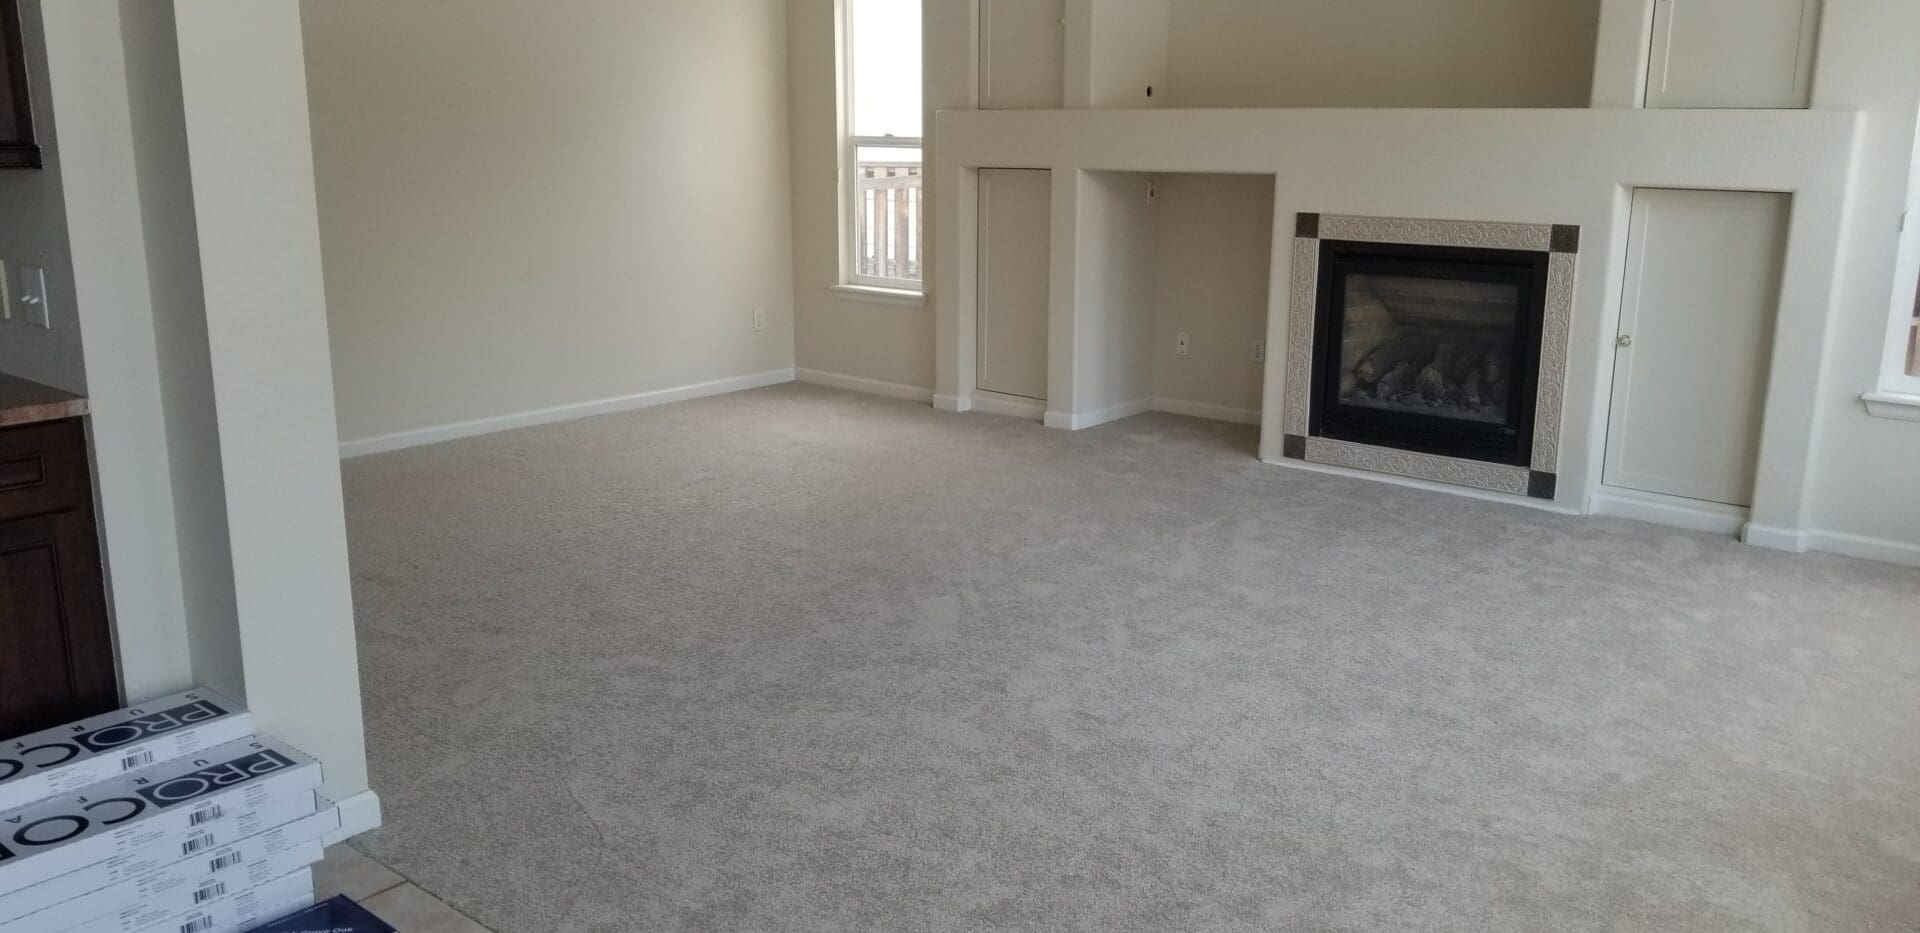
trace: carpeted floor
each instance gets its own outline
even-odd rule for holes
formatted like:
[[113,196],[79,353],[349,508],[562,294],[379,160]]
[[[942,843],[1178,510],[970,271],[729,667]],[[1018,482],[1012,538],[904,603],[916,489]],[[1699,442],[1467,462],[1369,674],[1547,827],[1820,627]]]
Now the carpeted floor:
[[586,930],[1908,929],[1920,922],[1920,572],[1830,557],[1785,555],[1652,525],[1565,516],[1258,464],[1252,429],[1152,414],[1078,433],[803,386],[780,387],[354,460],[345,465],[373,779],[388,820],[362,847],[481,922],[510,933]]

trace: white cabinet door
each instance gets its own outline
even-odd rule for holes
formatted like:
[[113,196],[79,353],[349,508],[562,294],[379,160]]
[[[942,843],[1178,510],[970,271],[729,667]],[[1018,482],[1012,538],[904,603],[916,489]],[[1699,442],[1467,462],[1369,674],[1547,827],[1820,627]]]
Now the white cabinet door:
[[1050,267],[1051,173],[1045,170],[983,169],[979,172],[978,251],[977,389],[1042,400],[1047,399]]
[[1822,0],[1657,0],[1645,106],[1657,108],[1804,108],[1809,106],[1811,74]]
[[1607,485],[1740,506],[1750,505],[1778,303],[1790,197],[1771,193],[1642,189],[1635,192],[1615,369],[1604,479]]
[[1062,108],[1065,52],[1065,0],[980,0],[979,108],[983,109],[1058,109]]

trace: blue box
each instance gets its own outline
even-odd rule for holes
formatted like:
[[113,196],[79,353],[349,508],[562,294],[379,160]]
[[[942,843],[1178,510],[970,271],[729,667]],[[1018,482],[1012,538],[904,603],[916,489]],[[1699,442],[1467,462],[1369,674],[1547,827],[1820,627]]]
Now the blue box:
[[378,918],[344,895],[339,895],[278,920],[253,929],[250,933],[396,933],[395,928]]

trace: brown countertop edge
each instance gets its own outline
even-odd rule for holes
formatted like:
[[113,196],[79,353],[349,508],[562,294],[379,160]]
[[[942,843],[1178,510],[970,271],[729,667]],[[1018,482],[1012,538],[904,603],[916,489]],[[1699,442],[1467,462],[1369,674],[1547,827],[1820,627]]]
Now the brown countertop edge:
[[0,428],[39,423],[86,415],[90,408],[86,397],[0,373]]

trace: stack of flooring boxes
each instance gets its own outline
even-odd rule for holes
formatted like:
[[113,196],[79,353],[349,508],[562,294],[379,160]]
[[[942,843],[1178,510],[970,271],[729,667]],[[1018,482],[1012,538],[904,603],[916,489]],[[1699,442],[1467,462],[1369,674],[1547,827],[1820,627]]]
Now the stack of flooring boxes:
[[339,827],[337,810],[317,807],[320,763],[281,742],[254,734],[252,717],[232,702],[207,690],[194,690],[0,744],[0,932],[24,933],[239,933],[306,906],[314,899],[310,866],[321,858],[324,835]]

